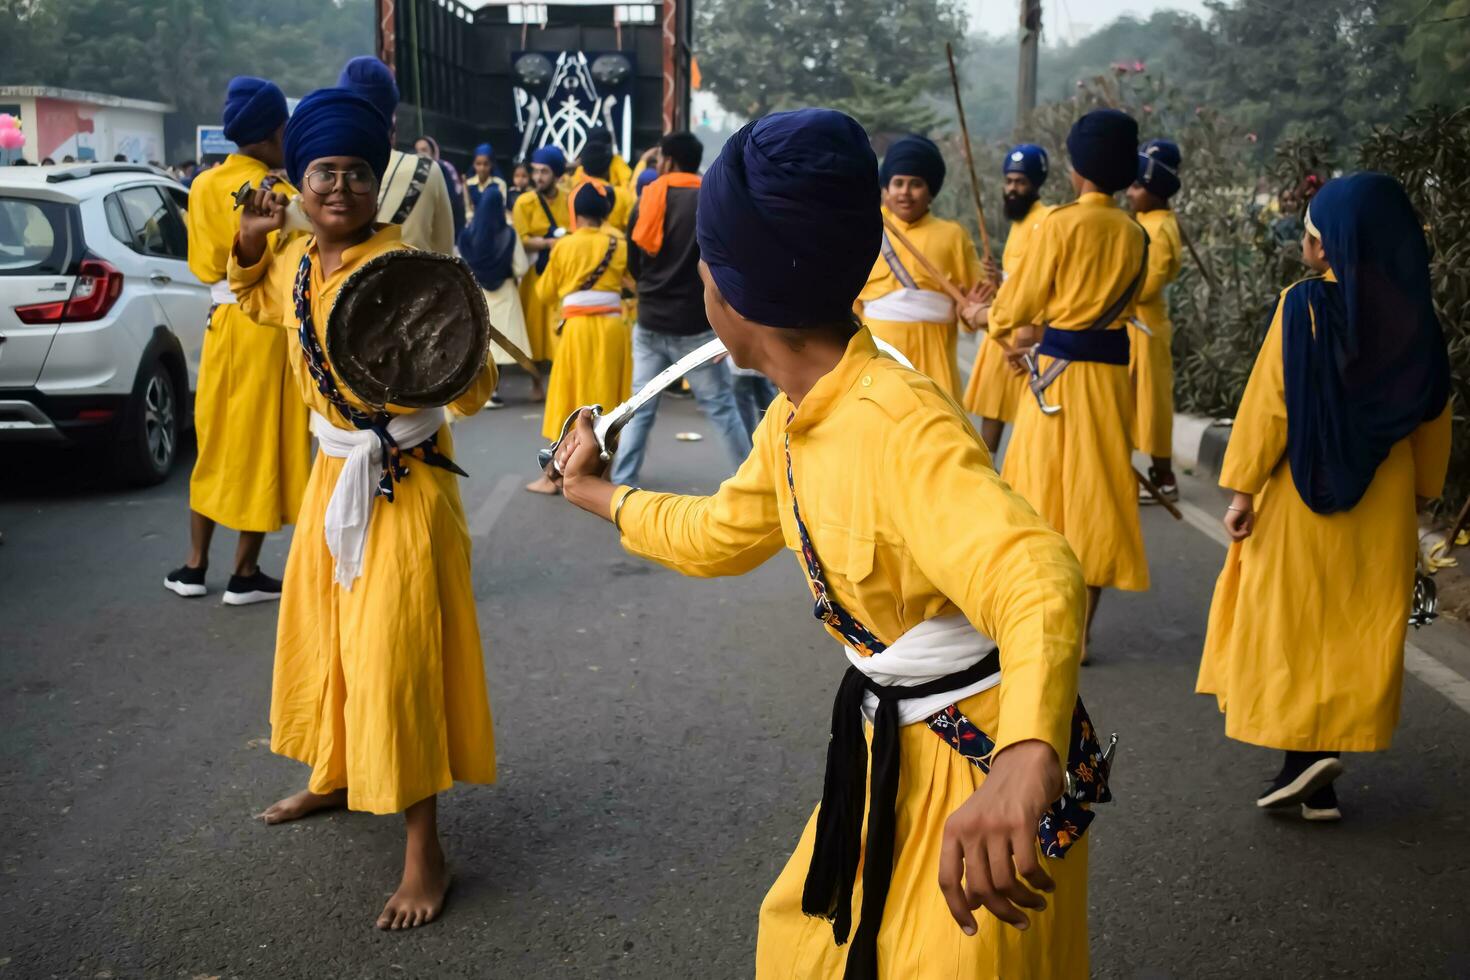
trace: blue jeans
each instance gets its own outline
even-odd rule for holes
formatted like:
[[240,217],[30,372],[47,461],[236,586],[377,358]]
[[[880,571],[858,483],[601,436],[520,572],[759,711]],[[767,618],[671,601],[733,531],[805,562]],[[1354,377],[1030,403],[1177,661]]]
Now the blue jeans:
[[[697,404],[718,431],[725,444],[733,469],[737,469],[749,454],[752,446],[750,435],[738,409],[730,374],[724,364],[707,363],[685,375]],[[715,338],[713,331],[686,336],[659,333],[635,325],[633,332],[633,388],[636,392],[662,370],[698,347]],[[636,413],[622,430],[610,477],[615,484],[633,484],[638,478],[649,433],[654,424],[660,398],[656,398]]]
[[742,418],[752,438],[767,409],[778,393],[776,385],[762,374],[735,374],[732,370],[732,378],[737,404]]

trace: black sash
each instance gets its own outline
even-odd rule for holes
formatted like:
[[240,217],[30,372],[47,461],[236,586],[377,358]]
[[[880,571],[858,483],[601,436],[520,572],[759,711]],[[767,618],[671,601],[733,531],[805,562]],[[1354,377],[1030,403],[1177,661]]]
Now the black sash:
[[389,223],[401,225],[413,211],[425,187],[431,167],[435,165],[435,161],[426,157],[419,157],[408,187],[400,204]]
[[[555,218],[551,209],[539,192],[535,192],[536,198],[542,209],[549,223],[548,231],[543,237],[552,238],[552,233],[560,227]],[[550,248],[539,251],[535,263],[535,268],[538,275],[544,273],[550,254]]]

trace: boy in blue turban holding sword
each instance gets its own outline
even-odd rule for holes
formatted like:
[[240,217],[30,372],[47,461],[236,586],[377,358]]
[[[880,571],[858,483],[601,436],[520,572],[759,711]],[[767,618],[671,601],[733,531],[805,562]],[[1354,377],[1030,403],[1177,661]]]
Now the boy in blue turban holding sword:
[[[762,420],[746,463],[710,497],[645,492],[603,480],[597,442],[585,412],[556,451],[566,499],[617,526],[627,551],[702,578],[743,574],[785,548],[798,555],[824,627],[840,642],[851,665],[836,699],[823,800],[761,908],[756,978],[963,978],[1087,975],[1085,808],[1063,792],[1063,766],[1073,773],[1082,712],[1075,696],[1084,602],[1081,573],[1066,543],[998,478],[977,432],[939,383],[882,355],[851,309],[878,253],[882,234],[876,161],[861,126],[833,110],[807,109],[764,117],[733,136],[703,178],[697,220],[708,318],[735,362],[769,376],[782,391]],[[863,717],[873,722],[873,770],[868,778]],[[982,904],[995,918],[973,915]]]

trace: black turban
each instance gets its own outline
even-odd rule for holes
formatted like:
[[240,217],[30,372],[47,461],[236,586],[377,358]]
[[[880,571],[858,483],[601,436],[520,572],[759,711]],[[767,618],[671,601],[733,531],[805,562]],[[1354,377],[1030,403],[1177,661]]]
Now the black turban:
[[920,135],[909,135],[897,141],[890,147],[883,160],[880,175],[881,184],[886,188],[894,175],[914,176],[925,180],[932,198],[938,196],[946,175],[946,166],[940,150],[934,142]]
[[1100,109],[1085,114],[1073,126],[1067,138],[1066,145],[1074,170],[1109,194],[1120,191],[1132,184],[1137,176],[1138,130],[1136,121],[1124,112],[1113,109]]

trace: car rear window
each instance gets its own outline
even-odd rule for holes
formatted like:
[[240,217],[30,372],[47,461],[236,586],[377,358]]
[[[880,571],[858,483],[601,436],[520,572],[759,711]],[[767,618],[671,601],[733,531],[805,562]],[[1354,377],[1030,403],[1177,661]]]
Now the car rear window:
[[71,267],[75,243],[69,214],[72,205],[52,201],[0,196],[0,276],[39,275],[59,275]]

